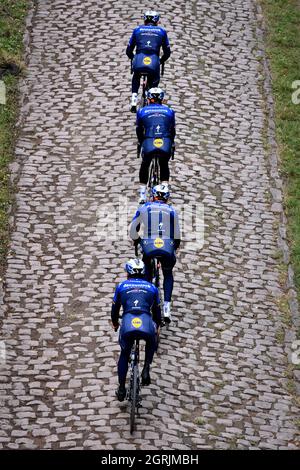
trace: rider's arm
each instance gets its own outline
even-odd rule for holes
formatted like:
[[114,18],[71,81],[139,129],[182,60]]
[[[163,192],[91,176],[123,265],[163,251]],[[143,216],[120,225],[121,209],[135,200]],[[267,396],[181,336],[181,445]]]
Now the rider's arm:
[[157,288],[156,289],[154,302],[152,306],[152,317],[158,328],[161,324],[161,312],[160,301],[159,292]]
[[126,55],[131,59],[133,59],[134,55],[133,51],[136,46],[136,44],[135,29],[132,34],[126,49]]
[[138,209],[131,223],[130,230],[130,236],[133,241],[134,239],[134,241],[139,239],[139,233],[138,233],[140,229],[140,212]]
[[111,314],[111,319],[112,323],[115,328],[119,325],[119,314],[121,306],[120,295],[119,285],[118,285],[115,291],[115,292],[112,305]]
[[175,251],[178,247],[179,248],[181,242],[181,238],[179,222],[179,218],[177,212],[175,212],[174,219],[174,233]]
[[167,61],[171,54],[170,45],[167,33],[164,31],[163,39],[162,44],[163,54],[160,60],[161,63]]

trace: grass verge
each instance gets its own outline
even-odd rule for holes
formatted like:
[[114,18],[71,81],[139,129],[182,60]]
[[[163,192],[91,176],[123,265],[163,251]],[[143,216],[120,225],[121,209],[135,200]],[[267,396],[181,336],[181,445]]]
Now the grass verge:
[[288,235],[292,262],[295,274],[295,282],[298,294],[298,298],[300,302],[300,134],[299,130],[300,120],[300,0],[261,0],[267,27],[267,54],[270,60],[272,79],[273,93],[275,100],[275,114],[277,139],[281,160],[281,172],[285,181],[284,207],[288,220]]
[[22,63],[23,43],[23,35],[26,15],[28,10],[29,1],[19,0],[0,0],[0,275],[2,275],[4,269],[9,240],[8,211],[13,199],[13,189],[10,182],[8,166],[13,159],[14,147],[16,132],[15,126],[18,114],[18,76],[24,67]]

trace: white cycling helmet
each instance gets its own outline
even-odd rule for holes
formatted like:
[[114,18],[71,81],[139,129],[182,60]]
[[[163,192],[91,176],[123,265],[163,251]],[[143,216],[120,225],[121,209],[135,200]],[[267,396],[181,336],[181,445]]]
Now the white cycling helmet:
[[142,260],[135,258],[137,259],[130,259],[125,265],[125,271],[130,275],[135,275],[135,274],[139,275],[143,275],[145,272],[145,266],[143,261]]
[[159,102],[162,102],[164,98],[164,92],[161,88],[155,87],[150,89],[149,89],[147,93],[147,99]]
[[147,10],[144,14],[144,21],[147,23],[151,23],[155,24],[159,22],[160,16],[158,12],[153,10]]
[[155,199],[157,197],[166,201],[167,201],[170,196],[170,193],[167,185],[163,184],[159,184],[161,185],[156,185],[152,190],[152,195]]

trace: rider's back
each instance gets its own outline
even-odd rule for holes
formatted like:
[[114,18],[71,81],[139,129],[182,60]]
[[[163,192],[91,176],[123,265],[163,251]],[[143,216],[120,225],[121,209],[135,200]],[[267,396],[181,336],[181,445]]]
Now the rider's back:
[[157,288],[152,284],[144,279],[129,279],[124,281],[119,284],[117,289],[120,302],[123,308],[123,316],[127,313],[138,314],[146,313],[150,314],[151,308],[157,295]]
[[167,40],[166,32],[163,27],[152,25],[142,25],[135,28],[133,32],[134,39],[136,44],[136,54],[142,53],[149,54],[149,55],[154,54],[159,55],[160,49],[164,44]]
[[141,206],[139,209],[131,227],[131,236],[134,240],[135,230],[134,223],[135,219],[139,223],[143,225],[144,232],[143,239],[154,239],[158,238],[165,239],[180,239],[180,233],[178,216],[174,208],[170,205],[163,202],[149,202]]
[[173,110],[167,106],[162,104],[150,104],[142,108],[138,111],[137,116],[137,127],[142,128],[143,132],[143,138],[147,138],[168,137],[173,139],[175,135],[175,114]]

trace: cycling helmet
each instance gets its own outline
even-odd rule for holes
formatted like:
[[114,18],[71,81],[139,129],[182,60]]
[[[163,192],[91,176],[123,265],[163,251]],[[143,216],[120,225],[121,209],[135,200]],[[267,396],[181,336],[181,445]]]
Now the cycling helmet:
[[145,266],[143,261],[139,259],[135,258],[137,259],[130,259],[125,265],[125,271],[130,275],[143,275],[145,272]]
[[152,194],[154,198],[158,198],[167,201],[170,196],[170,192],[169,191],[168,186],[167,186],[163,184],[159,184],[161,185],[156,185],[152,190]]
[[151,101],[160,102],[160,103],[163,101],[164,97],[164,91],[160,88],[151,88],[147,93],[147,99]]
[[157,24],[160,18],[160,16],[158,12],[157,11],[149,10],[144,13],[144,19],[145,23],[148,23]]

